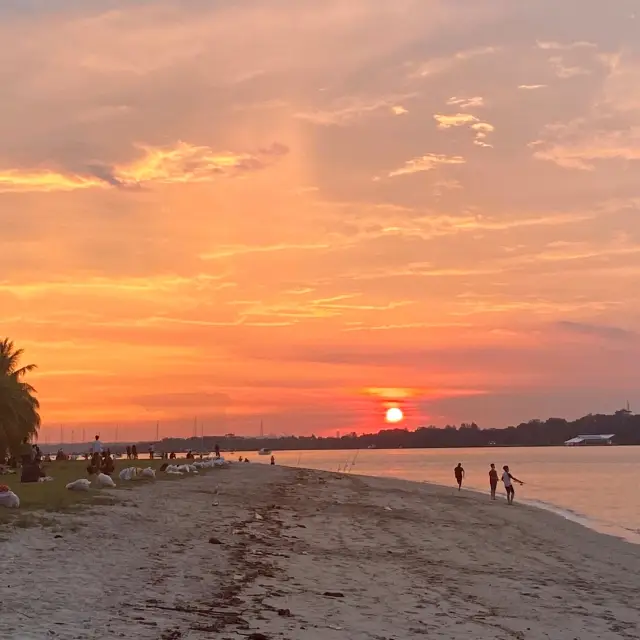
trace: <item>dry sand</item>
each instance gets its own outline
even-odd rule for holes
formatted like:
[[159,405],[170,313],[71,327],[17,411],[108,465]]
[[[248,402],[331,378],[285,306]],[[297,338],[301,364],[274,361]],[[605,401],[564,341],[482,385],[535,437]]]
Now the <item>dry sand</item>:
[[[142,640],[220,638],[356,640],[425,638],[590,640],[640,637],[640,547],[607,537],[543,511],[434,486],[266,466],[238,464],[206,476],[145,486],[125,494],[124,503],[60,517],[64,529],[58,538],[50,528],[13,530],[0,545],[1,592],[0,631],[1,640],[84,639],[124,638]],[[222,544],[208,542],[216,536]]]

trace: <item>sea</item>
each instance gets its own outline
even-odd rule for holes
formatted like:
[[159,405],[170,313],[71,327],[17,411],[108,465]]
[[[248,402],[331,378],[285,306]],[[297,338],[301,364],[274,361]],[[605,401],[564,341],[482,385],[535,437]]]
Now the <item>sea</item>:
[[[426,482],[455,487],[453,468],[461,462],[465,470],[464,490],[489,493],[488,474],[490,464],[494,463],[499,471],[507,463],[513,475],[524,482],[525,486],[516,485],[516,501],[543,508],[600,532],[640,544],[640,447],[624,446],[594,446],[590,447],[508,447],[457,449],[399,449],[391,450],[273,451],[277,464],[329,471],[342,471],[354,474],[396,478],[418,482]],[[251,462],[269,463],[270,457],[246,453]],[[504,496],[503,484],[499,483],[498,492]]]

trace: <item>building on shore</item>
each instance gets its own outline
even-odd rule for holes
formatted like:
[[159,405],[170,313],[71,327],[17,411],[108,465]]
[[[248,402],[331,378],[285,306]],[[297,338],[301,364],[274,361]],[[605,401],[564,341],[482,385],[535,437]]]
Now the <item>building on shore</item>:
[[569,440],[565,441],[565,446],[577,446],[612,445],[615,434],[599,434],[595,435],[579,435]]

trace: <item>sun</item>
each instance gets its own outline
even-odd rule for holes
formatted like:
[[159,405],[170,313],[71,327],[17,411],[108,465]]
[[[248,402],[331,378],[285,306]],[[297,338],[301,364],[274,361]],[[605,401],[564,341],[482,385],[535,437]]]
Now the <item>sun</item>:
[[404,417],[404,415],[401,409],[397,407],[391,407],[386,412],[385,418],[388,423],[398,423],[402,421]]

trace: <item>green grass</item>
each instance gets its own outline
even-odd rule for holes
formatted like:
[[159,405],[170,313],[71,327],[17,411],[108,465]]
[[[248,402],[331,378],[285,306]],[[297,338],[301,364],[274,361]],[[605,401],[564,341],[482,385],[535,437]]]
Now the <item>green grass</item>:
[[[124,467],[135,466],[142,468],[151,467],[155,469],[157,474],[155,481],[172,481],[183,480],[187,481],[191,474],[183,476],[160,474],[158,470],[164,461],[160,460],[140,460],[136,461],[120,460],[115,461],[116,470],[112,475],[117,487],[104,489],[94,488],[87,492],[66,490],[66,485],[80,478],[89,478],[86,472],[87,461],[79,460],[44,463],[43,467],[46,474],[54,478],[52,482],[21,484],[20,473],[0,476],[0,484],[5,484],[20,497],[20,509],[7,509],[0,506],[0,524],[7,523],[20,527],[44,525],[52,521],[45,513],[72,511],[88,506],[115,504],[123,499],[128,491],[133,490],[138,486],[154,481],[153,479],[138,479],[130,481],[120,481],[118,474]],[[210,470],[199,470],[200,475]]]

